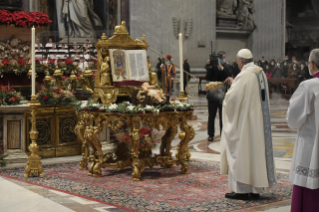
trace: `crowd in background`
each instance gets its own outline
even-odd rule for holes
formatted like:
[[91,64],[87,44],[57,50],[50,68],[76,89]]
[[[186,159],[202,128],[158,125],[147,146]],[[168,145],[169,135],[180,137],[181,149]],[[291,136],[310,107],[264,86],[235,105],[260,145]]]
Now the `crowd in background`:
[[276,59],[270,59],[272,60],[268,61],[263,57],[258,61],[254,61],[255,65],[262,67],[268,79],[271,78],[297,78],[300,82],[304,80],[312,78],[309,73],[308,64],[308,62],[303,61],[299,61],[293,56],[290,61],[288,54],[286,55],[284,60],[279,59],[275,60]]
[[64,61],[68,59],[72,59],[77,66],[78,66],[80,70],[85,70],[89,65],[91,63],[96,60],[97,56],[97,50],[94,44],[93,46],[88,39],[82,44],[75,42],[67,44],[63,39],[58,43],[54,43],[50,37],[48,42],[44,45],[40,43],[39,39],[36,39],[35,48],[35,56],[40,60],[43,65],[49,62],[54,60],[56,64],[60,61],[64,62]]

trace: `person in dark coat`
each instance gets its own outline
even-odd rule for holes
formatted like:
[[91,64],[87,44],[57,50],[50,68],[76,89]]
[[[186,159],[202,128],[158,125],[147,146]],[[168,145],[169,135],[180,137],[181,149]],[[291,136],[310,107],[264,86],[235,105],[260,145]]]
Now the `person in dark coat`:
[[156,66],[157,76],[159,82],[162,82],[162,72],[161,68],[162,60],[159,56],[158,61],[159,61]]
[[261,59],[262,60],[257,61],[260,62],[260,68],[261,66],[264,70],[266,67],[266,65],[268,65],[268,63],[265,59],[263,55]]
[[234,60],[231,68],[232,69],[232,73],[234,78],[240,73],[240,70],[236,61],[237,60]]
[[[221,134],[223,124],[222,123],[222,104],[226,90],[226,87],[222,87],[215,90],[209,90],[208,89],[206,99],[207,97],[208,103],[209,116],[208,119],[208,141],[210,142],[214,141],[215,131],[215,118],[217,113],[217,109],[219,112],[220,132]],[[233,75],[231,70],[229,66],[222,66],[220,62],[216,59],[217,60],[208,60],[207,64],[206,65],[206,79],[209,83],[211,81],[220,82],[224,82],[227,78],[232,76]]]
[[289,65],[288,61],[284,61],[283,63],[282,72],[282,77],[284,78],[288,78],[288,75]]
[[[184,87],[184,93],[186,97],[188,95],[186,89],[188,83],[191,77],[189,76],[191,75],[187,75],[191,73],[190,68],[190,66],[188,62],[188,59],[185,59],[184,61],[183,68],[185,72],[183,74],[184,76],[183,77],[184,85],[183,83]],[[185,73],[186,72],[188,73]]]

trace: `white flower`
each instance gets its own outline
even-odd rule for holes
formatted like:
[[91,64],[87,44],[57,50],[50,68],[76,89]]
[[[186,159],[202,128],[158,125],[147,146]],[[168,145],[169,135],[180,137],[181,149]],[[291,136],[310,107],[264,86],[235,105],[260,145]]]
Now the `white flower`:
[[149,105],[146,105],[145,108],[146,110],[150,110],[154,109],[154,107]]
[[118,105],[116,104],[111,104],[109,107],[110,110],[113,110],[118,108]]
[[134,107],[133,105],[129,105],[128,107],[127,105],[127,109],[131,111],[135,108]]
[[128,101],[124,101],[123,103],[128,105],[132,104]]

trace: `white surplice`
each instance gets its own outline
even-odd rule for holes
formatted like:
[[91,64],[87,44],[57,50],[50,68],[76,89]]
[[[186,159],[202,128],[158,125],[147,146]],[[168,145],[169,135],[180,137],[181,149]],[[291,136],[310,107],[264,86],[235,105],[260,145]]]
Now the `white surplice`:
[[88,63],[86,62],[81,63],[81,61],[78,65],[79,69],[83,71],[86,70],[87,66],[88,68]]
[[[261,68],[253,64],[255,63],[250,63],[245,65],[241,71],[234,80],[232,85],[226,94],[223,104],[223,130],[221,140],[221,174],[229,174],[229,189],[237,193],[260,193],[266,188],[272,186],[269,182],[267,170],[266,153],[264,130],[264,123],[259,84],[256,74],[263,80],[263,76],[267,84],[264,88],[267,92],[267,96],[269,100],[267,80]],[[275,173],[274,164],[272,164],[273,169],[271,173]]]
[[302,82],[294,93],[290,100],[290,104],[287,113],[286,119],[290,128],[294,129],[298,129],[294,150],[291,169],[290,172],[290,179],[295,185],[312,189],[319,189],[319,124],[319,81],[318,77],[313,79]]

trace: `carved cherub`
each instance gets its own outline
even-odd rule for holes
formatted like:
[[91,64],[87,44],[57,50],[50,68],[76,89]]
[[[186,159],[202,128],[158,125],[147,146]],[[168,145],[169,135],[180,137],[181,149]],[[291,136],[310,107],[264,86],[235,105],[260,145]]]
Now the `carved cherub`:
[[16,63],[19,58],[21,58],[28,59],[29,55],[29,48],[30,42],[22,43],[21,42],[19,39],[15,38],[12,39],[7,41],[6,43],[0,42],[0,54],[3,55],[7,55],[10,62],[11,63]]
[[165,98],[163,98],[163,93],[159,90],[155,89],[155,87],[150,85],[150,84],[146,82],[144,83],[143,83],[141,87],[143,92],[147,95],[151,97],[157,101],[159,103],[163,103],[165,100]]

